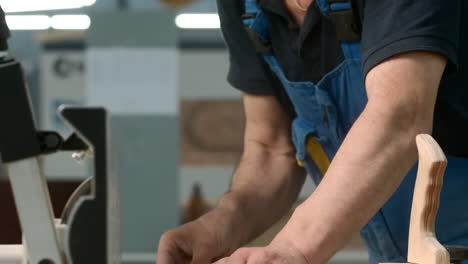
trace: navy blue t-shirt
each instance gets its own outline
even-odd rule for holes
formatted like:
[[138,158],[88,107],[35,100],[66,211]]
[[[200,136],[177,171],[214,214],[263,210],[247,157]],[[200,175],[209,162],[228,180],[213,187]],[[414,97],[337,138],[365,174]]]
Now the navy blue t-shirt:
[[[433,135],[448,154],[468,157],[468,64],[468,1],[464,0],[355,0],[355,11],[362,25],[361,41],[362,45],[362,69],[365,76],[375,66],[387,58],[400,53],[417,50],[434,51],[447,57],[449,62],[440,87],[436,107]],[[272,49],[288,79],[294,81],[317,81],[343,61],[343,56],[335,31],[335,27],[330,20],[322,16],[317,5],[313,2],[308,10],[302,28],[295,24],[284,4],[284,0],[258,0],[259,5],[265,12],[269,21]],[[255,49],[244,28],[241,17],[244,12],[244,0],[217,0],[222,30],[230,55],[230,68],[227,78],[230,84],[244,92],[261,95],[276,95],[283,106],[292,112],[290,103],[280,84]]]
[[4,50],[7,49],[7,43],[6,41],[10,35],[10,32],[6,23],[5,16],[5,14],[2,8],[0,6],[0,50]]

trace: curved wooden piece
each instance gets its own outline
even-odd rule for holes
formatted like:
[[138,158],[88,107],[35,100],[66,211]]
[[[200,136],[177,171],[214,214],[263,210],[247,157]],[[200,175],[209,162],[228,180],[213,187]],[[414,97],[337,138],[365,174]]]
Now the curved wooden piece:
[[440,193],[442,186],[443,176],[447,163],[446,157],[437,142],[429,135],[422,134],[415,137],[419,155],[419,160],[417,176],[414,191],[410,223],[408,247],[408,263],[423,264],[450,264],[450,259],[448,251],[439,243],[435,235],[434,226],[439,204]]
[[450,260],[448,252],[437,240],[434,229],[436,215],[438,210],[440,193],[442,186],[443,176],[447,163],[445,155],[435,140],[429,135],[418,135],[416,140],[419,156],[419,163],[417,177],[414,191],[411,215],[408,249],[408,262],[420,264],[449,264]]

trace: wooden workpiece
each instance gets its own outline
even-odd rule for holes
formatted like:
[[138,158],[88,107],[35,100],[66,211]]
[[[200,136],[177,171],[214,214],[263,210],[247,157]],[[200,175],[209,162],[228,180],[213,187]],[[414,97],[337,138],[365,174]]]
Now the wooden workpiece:
[[417,177],[414,190],[409,233],[408,250],[408,263],[421,264],[450,264],[450,257],[448,251],[438,241],[435,235],[435,220],[439,205],[440,192],[442,187],[443,175],[447,164],[447,160],[442,150],[435,140],[429,135],[418,135],[416,140],[419,156],[419,161]]

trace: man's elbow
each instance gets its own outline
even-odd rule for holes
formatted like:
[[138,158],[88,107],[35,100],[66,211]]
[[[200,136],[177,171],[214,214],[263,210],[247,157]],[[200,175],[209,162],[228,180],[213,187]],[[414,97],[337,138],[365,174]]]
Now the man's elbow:
[[393,56],[373,68],[366,76],[366,88],[369,100],[368,107],[371,111],[375,111],[389,122],[395,131],[405,135],[413,136],[422,133],[431,133],[432,129],[434,107],[438,93],[438,89],[447,61],[446,57],[434,52],[420,51],[413,51]]
[[404,137],[413,140],[416,135],[424,133],[425,134],[432,134],[433,118],[433,107],[413,101],[407,101],[396,103],[375,102],[369,101],[365,111],[370,112],[377,115],[377,117],[387,129],[391,131],[396,136]]

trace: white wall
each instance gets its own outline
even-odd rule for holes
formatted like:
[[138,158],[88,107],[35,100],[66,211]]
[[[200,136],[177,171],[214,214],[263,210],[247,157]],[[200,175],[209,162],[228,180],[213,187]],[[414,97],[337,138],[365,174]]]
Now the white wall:
[[226,98],[239,98],[241,93],[227,83],[226,78],[229,66],[229,60],[227,50],[184,50],[181,52],[180,63],[180,89],[182,99],[203,99]]

